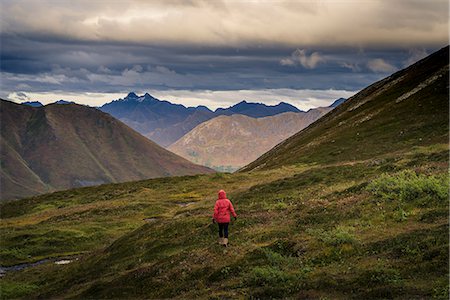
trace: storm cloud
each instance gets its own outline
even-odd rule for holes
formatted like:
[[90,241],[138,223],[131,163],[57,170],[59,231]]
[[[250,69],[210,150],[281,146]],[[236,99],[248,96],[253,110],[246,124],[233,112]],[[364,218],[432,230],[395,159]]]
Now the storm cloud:
[[201,103],[201,96],[213,95],[210,106],[220,106],[220,100],[227,104],[234,90],[237,103],[244,96],[238,91],[255,91],[246,96],[258,98],[249,101],[269,101],[263,95],[289,91],[291,95],[301,95],[300,91],[305,90],[354,92],[448,44],[448,1],[350,1],[155,1],[1,1],[1,98],[15,98],[22,93],[34,98],[46,95],[59,99],[65,95],[81,95],[78,102],[89,103],[88,94],[108,94],[112,97],[131,91],[153,91],[164,96],[197,99]]

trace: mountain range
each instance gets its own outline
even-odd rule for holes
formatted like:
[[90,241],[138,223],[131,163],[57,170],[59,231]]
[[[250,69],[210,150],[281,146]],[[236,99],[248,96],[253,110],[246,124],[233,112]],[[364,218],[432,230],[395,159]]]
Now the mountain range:
[[1,100],[0,117],[2,121],[1,142],[1,199],[18,198],[51,191],[71,188],[79,186],[96,185],[105,183],[129,181],[163,176],[184,175],[213,172],[208,168],[196,165],[162,148],[109,115],[94,108],[69,103],[64,105],[53,104],[42,107],[32,107]]
[[259,118],[264,117],[271,116],[286,112],[300,112],[302,111],[290,104],[282,102],[276,105],[266,105],[262,103],[252,103],[244,100],[228,108],[219,108],[215,110],[215,116],[224,115],[228,115],[239,114],[255,118]]
[[[331,107],[312,109],[307,112],[288,112],[260,118],[246,116],[241,114],[225,115],[213,118],[199,125],[186,134],[167,149],[193,162],[210,167],[220,171],[225,171],[232,172],[242,167],[251,162],[280,142],[312,123],[331,110]],[[254,109],[253,113],[257,114]]]
[[[33,107],[39,107],[44,106],[41,102],[37,101],[27,101],[20,104],[25,105]],[[63,100],[61,99],[51,104],[69,104],[74,103],[76,102]]]
[[285,112],[299,112],[300,110],[289,104],[281,102],[278,105],[270,106],[260,103],[251,103],[244,101],[225,109],[220,108],[213,112],[205,106],[190,107],[186,107],[180,104],[174,104],[167,101],[158,100],[147,93],[140,97],[131,91],[125,98],[113,101],[100,107],[101,110],[110,114],[134,129],[162,146],[167,147],[179,139],[196,126],[208,120],[221,115],[243,114],[252,117],[261,117],[270,116]]

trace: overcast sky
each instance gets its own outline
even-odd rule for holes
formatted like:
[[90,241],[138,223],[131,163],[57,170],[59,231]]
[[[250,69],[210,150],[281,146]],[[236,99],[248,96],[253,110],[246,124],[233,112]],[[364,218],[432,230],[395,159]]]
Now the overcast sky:
[[272,104],[282,101],[289,102],[303,109],[325,105],[340,97],[348,97],[362,88],[416,61],[448,44],[448,2],[435,0],[283,1],[140,1],[13,1],[1,0],[1,97],[15,101],[36,100],[46,103],[64,99],[91,105],[98,105],[123,97],[131,90],[141,94],[148,92],[156,97],[187,105],[206,105],[212,108],[230,105],[245,100]]

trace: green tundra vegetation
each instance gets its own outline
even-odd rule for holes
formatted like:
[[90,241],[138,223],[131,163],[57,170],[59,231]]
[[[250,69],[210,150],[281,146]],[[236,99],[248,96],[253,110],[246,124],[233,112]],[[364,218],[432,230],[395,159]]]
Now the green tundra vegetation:
[[[45,258],[73,256],[79,258],[66,266],[49,262],[22,270],[7,272],[0,280],[2,299],[23,298],[135,299],[140,298],[299,298],[316,299],[425,298],[448,299],[449,248],[448,207],[449,201],[448,46],[425,59],[365,89],[301,132],[279,145],[239,172],[164,178],[75,189],[1,203],[0,256],[2,267],[37,261]],[[226,190],[239,218],[230,225],[230,244],[227,249],[216,244],[216,226],[211,223],[212,210],[218,189]]]

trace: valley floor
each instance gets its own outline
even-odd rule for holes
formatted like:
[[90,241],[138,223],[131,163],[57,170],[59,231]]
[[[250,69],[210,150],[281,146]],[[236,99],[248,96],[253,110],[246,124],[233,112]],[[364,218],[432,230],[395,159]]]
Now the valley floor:
[[[0,227],[1,244],[0,257],[3,266],[36,261],[44,258],[76,255],[81,258],[69,264],[46,263],[20,271],[7,273],[0,281],[1,299],[22,298],[213,298],[305,298],[310,299],[425,298],[448,299],[448,145],[437,144],[364,160],[325,165],[299,165],[272,170],[246,173],[202,175],[158,179],[69,190],[1,204],[2,221]],[[238,213],[238,220],[230,224],[230,247],[224,248],[216,244],[216,225],[211,224],[212,210],[218,189],[226,190]]]

